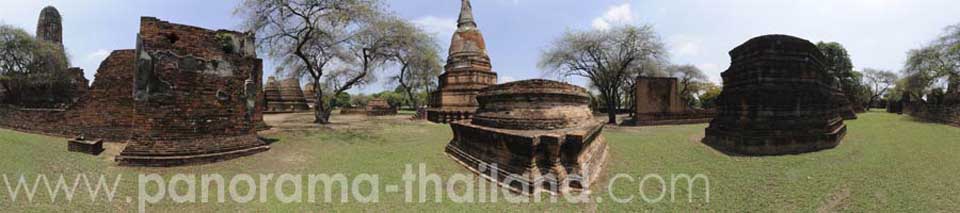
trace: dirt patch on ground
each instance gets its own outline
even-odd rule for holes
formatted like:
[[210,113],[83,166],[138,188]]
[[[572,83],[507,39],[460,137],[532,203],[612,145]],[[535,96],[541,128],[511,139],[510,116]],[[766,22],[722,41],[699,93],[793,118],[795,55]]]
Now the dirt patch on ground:
[[380,129],[381,126],[387,124],[404,124],[416,122],[422,122],[420,121],[411,119],[410,115],[375,116],[357,115],[336,115],[331,116],[331,124],[320,125],[313,123],[314,119],[312,111],[303,113],[264,114],[264,121],[272,128],[259,133],[266,134],[285,131],[306,131],[319,130],[352,131],[374,131]]
[[847,205],[849,197],[850,197],[851,193],[850,189],[846,187],[840,187],[842,188],[832,193],[824,203],[824,204],[817,209],[818,213],[836,212],[843,209]]

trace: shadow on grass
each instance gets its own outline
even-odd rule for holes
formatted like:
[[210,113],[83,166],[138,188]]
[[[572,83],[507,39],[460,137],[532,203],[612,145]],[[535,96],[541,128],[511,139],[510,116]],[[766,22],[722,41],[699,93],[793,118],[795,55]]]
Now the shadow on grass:
[[258,136],[259,139],[263,141],[268,145],[271,145],[280,141],[279,139],[273,138],[261,137],[263,136]]

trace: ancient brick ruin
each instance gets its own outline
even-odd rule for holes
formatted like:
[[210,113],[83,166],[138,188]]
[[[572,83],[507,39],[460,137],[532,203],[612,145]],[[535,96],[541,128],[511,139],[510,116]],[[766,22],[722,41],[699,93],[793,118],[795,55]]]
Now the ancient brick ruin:
[[127,146],[116,159],[121,165],[166,166],[218,161],[268,150],[269,146],[256,135],[256,123],[263,118],[259,105],[262,71],[262,61],[256,57],[253,35],[223,30],[213,31],[191,26],[168,23],[151,17],[143,17],[138,36],[133,86],[134,101],[133,130],[134,134]]
[[497,75],[491,68],[490,59],[487,54],[484,39],[475,22],[472,12],[472,7],[469,0],[463,0],[457,30],[453,36],[444,73],[439,76],[439,90],[430,94],[427,114],[428,120],[433,122],[446,123],[452,121],[471,118],[478,105],[475,97],[480,90],[497,82]]
[[716,115],[715,111],[701,110],[692,109],[679,96],[679,87],[678,78],[639,77],[636,82],[635,91],[636,111],[633,119],[630,124],[643,126],[654,125],[688,124],[697,123],[707,123]]
[[91,155],[98,155],[102,153],[105,149],[103,147],[103,139],[97,140],[88,140],[82,136],[67,141],[68,151],[72,152],[76,152],[83,153]]
[[315,106],[316,92],[314,88],[312,83],[307,83],[309,84],[304,85],[302,90],[303,92],[304,98],[309,108],[313,109]]
[[270,76],[264,89],[266,104],[266,108],[265,112],[270,113],[299,112],[309,111],[310,108],[307,103],[304,93],[301,89],[299,79],[295,78],[288,78],[279,82],[275,77]]
[[136,55],[136,50],[116,50],[111,53],[100,65],[95,75],[95,79],[89,90],[86,97],[82,98],[67,120],[76,124],[71,125],[79,128],[76,134],[83,135],[87,138],[93,138],[102,139],[113,142],[124,142],[132,137],[134,111],[133,102],[133,84]]
[[[75,102],[62,108],[34,109],[6,105],[0,106],[0,126],[20,131],[82,139],[89,141],[127,142],[127,146],[116,159],[121,165],[168,166],[218,161],[268,150],[269,146],[257,137],[256,128],[263,125],[263,93],[261,89],[262,61],[256,58],[253,35],[225,30],[213,31],[196,27],[169,23],[150,17],[142,17],[136,50],[114,50],[99,66],[94,83],[89,88],[80,68],[69,68],[66,73],[79,92]],[[59,13],[51,7],[46,7],[41,14],[38,32],[39,39],[62,42]],[[72,150],[96,150],[97,143],[69,143]]]
[[366,114],[369,116],[381,116],[396,115],[398,112],[397,108],[390,105],[385,99],[379,98],[374,98],[367,103],[366,110]]
[[754,155],[777,155],[809,152],[832,148],[838,145],[845,135],[847,129],[840,114],[844,109],[838,98],[844,98],[841,91],[833,84],[823,65],[824,56],[813,44],[806,40],[786,35],[768,35],[755,38],[730,51],[732,62],[729,69],[723,73],[724,87],[718,99],[719,114],[706,130],[706,135],[703,142],[717,149],[731,154]]
[[[503,186],[521,193],[529,193],[537,191],[560,192],[586,190],[597,178],[606,159],[607,146],[601,134],[604,125],[602,121],[593,119],[592,113],[589,107],[589,95],[585,89],[564,83],[545,80],[525,80],[485,88],[477,97],[479,108],[472,120],[462,120],[450,122],[455,136],[445,150],[448,155],[472,171]],[[570,183],[563,186],[559,183]]]
[[39,40],[51,42],[62,46],[63,44],[62,29],[63,31],[62,22],[62,18],[59,12],[54,6],[48,6],[42,9],[38,20],[38,24],[36,30],[36,36]]

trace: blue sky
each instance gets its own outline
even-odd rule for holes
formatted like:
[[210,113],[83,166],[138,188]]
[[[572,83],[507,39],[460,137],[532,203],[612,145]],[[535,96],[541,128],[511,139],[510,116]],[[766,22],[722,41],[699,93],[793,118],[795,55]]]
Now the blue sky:
[[[897,71],[902,67],[906,51],[920,46],[936,37],[948,25],[960,23],[960,1],[952,0],[675,0],[668,1],[620,0],[473,0],[474,13],[487,42],[494,69],[503,81],[554,77],[545,75],[536,66],[541,51],[566,30],[597,29],[619,24],[650,24],[658,31],[670,50],[672,63],[694,64],[706,72],[714,82],[720,82],[720,73],[730,65],[727,51],[753,37],[766,34],[790,34],[814,41],[836,41],[845,45],[858,69],[867,67]],[[64,1],[48,0],[0,0],[0,22],[24,28],[29,32],[34,32],[40,9],[47,5],[56,6],[64,17],[64,42],[75,66],[84,68],[88,79],[92,79],[98,65],[111,50],[134,48],[139,16],[154,16],[168,21],[214,29],[236,29],[241,19],[231,14],[238,1],[154,0],[149,1],[131,0]],[[442,47],[448,46],[458,13],[460,0],[389,0],[385,3],[399,15],[418,24],[436,35]],[[387,82],[380,81],[373,85],[351,91],[369,93],[381,90]],[[273,66],[268,59],[263,71],[272,74]],[[386,70],[381,76],[391,75],[394,70]],[[572,79],[576,84],[583,84],[582,80]]]

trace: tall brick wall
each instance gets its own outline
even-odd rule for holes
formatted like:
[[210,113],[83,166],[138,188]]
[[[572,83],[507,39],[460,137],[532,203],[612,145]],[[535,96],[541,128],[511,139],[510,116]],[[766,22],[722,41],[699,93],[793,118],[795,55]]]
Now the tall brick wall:
[[246,80],[252,80],[254,85],[258,85],[261,74],[261,60],[250,54],[242,51],[244,44],[253,46],[252,42],[240,44],[228,49],[221,45],[228,40],[243,40],[244,34],[227,31],[213,31],[185,25],[172,24],[145,16],[142,20],[138,41],[136,79],[135,77],[135,114],[134,125],[141,127],[142,133],[139,137],[163,140],[170,140],[254,134],[253,120],[257,112],[256,107],[247,107]]
[[223,30],[213,31],[191,26],[168,23],[151,17],[143,17],[141,21],[141,27],[138,39],[133,86],[134,109],[133,124],[133,138],[117,160],[124,165],[166,166],[217,161],[267,150],[269,146],[256,136],[257,125],[262,119],[262,96],[261,92],[262,61],[256,58],[252,35]]

